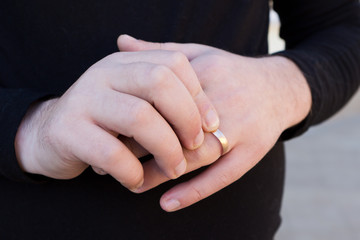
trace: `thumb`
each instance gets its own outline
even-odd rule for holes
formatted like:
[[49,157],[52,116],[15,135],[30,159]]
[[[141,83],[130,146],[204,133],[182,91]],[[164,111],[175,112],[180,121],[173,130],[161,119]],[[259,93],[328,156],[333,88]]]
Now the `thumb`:
[[171,42],[163,43],[150,42],[136,39],[128,35],[124,34],[119,36],[117,40],[117,44],[120,51],[135,51],[156,50],[179,51],[186,55],[189,61],[190,61],[198,56],[203,54],[209,51],[213,50],[213,48],[205,45],[190,43],[183,44],[179,43],[175,43]]

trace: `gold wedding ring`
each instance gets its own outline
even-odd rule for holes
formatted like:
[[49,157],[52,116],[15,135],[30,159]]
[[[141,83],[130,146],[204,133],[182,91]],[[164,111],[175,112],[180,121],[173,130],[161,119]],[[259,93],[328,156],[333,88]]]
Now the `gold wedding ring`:
[[222,151],[221,155],[222,155],[226,154],[229,148],[228,140],[227,139],[222,132],[218,129],[215,131],[211,133],[217,138],[220,143],[222,147]]

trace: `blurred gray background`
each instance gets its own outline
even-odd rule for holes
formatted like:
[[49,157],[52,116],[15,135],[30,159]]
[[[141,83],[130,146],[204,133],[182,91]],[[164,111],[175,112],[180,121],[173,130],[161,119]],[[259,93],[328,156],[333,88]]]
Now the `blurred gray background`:
[[287,155],[286,179],[284,199],[282,209],[283,223],[277,235],[276,240],[295,240],[348,239],[355,240],[360,239],[360,122],[360,94],[358,93],[347,107],[334,117],[321,125],[313,128],[304,135],[286,143]]
[[[282,225],[276,236],[276,240],[311,240],[360,239],[360,109],[360,93],[358,92],[344,109],[323,124],[313,127],[305,134],[286,143],[287,162],[286,171],[286,178],[284,198],[282,209]],[[270,52],[274,52],[283,49],[284,44],[278,37],[279,22],[273,11],[270,15],[271,23],[269,34]]]

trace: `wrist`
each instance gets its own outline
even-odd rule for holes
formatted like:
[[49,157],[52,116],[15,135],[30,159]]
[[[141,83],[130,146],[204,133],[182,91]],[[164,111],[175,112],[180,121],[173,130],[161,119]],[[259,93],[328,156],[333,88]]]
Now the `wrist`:
[[16,156],[20,167],[23,171],[28,173],[39,174],[41,171],[41,167],[36,157],[37,141],[37,130],[41,124],[40,118],[44,113],[47,108],[56,100],[52,99],[42,102],[36,102],[31,105],[28,110],[26,114],[19,125],[18,130],[16,134],[14,143]]
[[294,62],[284,57],[278,56],[272,56],[270,57],[262,58],[265,74],[269,78],[267,78],[275,89],[275,93],[278,95],[277,100],[279,101],[277,110],[283,121],[282,124],[282,129],[285,130],[303,121],[308,115],[311,109],[312,101],[310,88],[304,75]]

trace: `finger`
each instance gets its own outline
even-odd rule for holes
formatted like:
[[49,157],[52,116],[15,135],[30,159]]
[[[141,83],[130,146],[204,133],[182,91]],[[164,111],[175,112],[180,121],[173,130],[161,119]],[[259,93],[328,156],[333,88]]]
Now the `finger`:
[[[132,138],[127,137],[119,134],[113,131],[109,130],[106,132],[108,132],[115,137],[117,136],[117,140],[118,139],[134,154],[137,158],[141,158],[150,154],[149,152],[138,143]],[[96,170],[98,170],[97,168]]]
[[[171,70],[165,66],[156,65],[151,63],[130,63],[120,65],[109,81],[112,89],[120,92],[129,94],[145,100],[155,107],[164,118],[171,124],[182,144],[189,149],[194,149],[198,147],[202,144],[204,137],[199,111],[192,98],[189,92],[181,82]],[[129,80],[121,80],[123,79],[131,79]]]
[[165,51],[154,50],[150,51],[145,51],[133,53],[124,53],[118,54],[115,60],[123,64],[127,63],[146,62],[154,64],[163,65],[169,68],[185,86],[190,93],[193,98],[202,118],[202,123],[203,127],[206,132],[211,132],[216,130],[219,126],[219,118],[215,109],[211,102],[202,89],[199,81],[193,68],[187,58],[183,53],[176,51]]
[[124,34],[119,36],[117,40],[118,47],[120,51],[133,51],[156,50],[160,50],[179,51],[185,54],[190,62],[194,58],[209,51],[213,50],[213,48],[205,45],[190,43],[182,44],[169,42],[165,43],[161,43],[149,42],[141,40],[136,39],[128,35]]
[[[106,97],[101,98],[101,101],[96,102],[91,110],[91,115],[97,124],[106,130],[110,130],[133,139],[154,156],[157,163],[164,173],[170,178],[176,178],[184,173],[186,169],[186,164],[180,143],[176,135],[165,119],[147,102],[134,96],[110,90],[105,91]],[[103,168],[106,172],[110,173],[107,169]]]
[[76,136],[81,136],[81,139],[73,139],[76,143],[76,147],[73,152],[76,157],[87,163],[96,169],[101,169],[101,171],[97,171],[97,173],[108,173],[117,180],[124,186],[131,190],[139,188],[143,182],[143,169],[141,164],[138,160],[119,140],[96,125],[91,125],[82,127],[83,131]]
[[255,165],[254,161],[249,161],[251,156],[247,156],[246,152],[234,148],[233,151],[225,155],[203,172],[187,182],[178,185],[168,191],[161,197],[160,202],[161,207],[166,211],[175,211],[187,207],[213,194],[237,180]]
[[149,152],[138,143],[132,138],[127,137],[122,135],[119,135],[118,138],[137,158],[140,158],[150,154]]
[[[216,137],[209,133],[206,133],[204,143],[197,149],[192,151],[184,150],[184,155],[187,162],[187,168],[185,173],[191,172],[202,167],[213,163],[220,157],[222,149]],[[154,160],[150,160],[143,164],[144,172],[144,182],[142,186],[135,191],[138,193],[145,192],[169,180],[170,180],[161,170]]]

